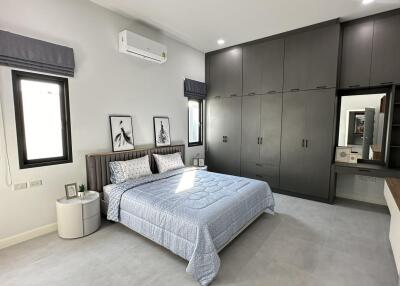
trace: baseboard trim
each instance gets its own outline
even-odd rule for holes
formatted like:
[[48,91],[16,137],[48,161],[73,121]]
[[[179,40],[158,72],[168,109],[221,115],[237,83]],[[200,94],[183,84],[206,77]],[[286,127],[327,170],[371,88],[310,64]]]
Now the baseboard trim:
[[21,233],[10,237],[4,238],[0,240],[0,249],[3,249],[11,246],[43,235],[53,232],[57,230],[57,223],[53,223],[51,224],[45,225],[26,232]]

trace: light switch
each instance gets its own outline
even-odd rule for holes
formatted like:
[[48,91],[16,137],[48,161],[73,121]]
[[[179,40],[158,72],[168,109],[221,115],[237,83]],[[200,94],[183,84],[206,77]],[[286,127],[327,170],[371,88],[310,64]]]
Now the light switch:
[[28,188],[28,186],[27,182],[22,182],[24,183],[18,183],[13,185],[13,189],[14,191],[26,189]]

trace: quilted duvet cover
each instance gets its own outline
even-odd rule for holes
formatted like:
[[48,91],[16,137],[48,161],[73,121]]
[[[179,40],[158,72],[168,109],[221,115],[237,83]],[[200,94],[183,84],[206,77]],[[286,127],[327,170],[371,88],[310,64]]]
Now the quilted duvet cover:
[[209,285],[217,275],[220,265],[218,251],[242,228],[263,211],[273,212],[274,206],[274,199],[271,191],[267,183],[260,181],[239,177],[210,172],[189,167],[124,182],[113,186],[109,194],[109,199],[107,215],[108,219],[121,223],[142,235],[165,247],[189,262],[186,270],[202,285]]

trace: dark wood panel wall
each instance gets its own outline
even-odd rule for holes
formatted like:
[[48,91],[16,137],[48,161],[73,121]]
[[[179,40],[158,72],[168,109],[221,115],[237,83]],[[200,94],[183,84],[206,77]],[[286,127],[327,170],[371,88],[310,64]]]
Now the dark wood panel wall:
[[206,79],[208,90],[206,129],[206,157],[210,170],[264,180],[268,182],[276,191],[327,201],[333,197],[330,188],[330,173],[334,155],[336,92],[338,88],[347,89],[400,84],[400,11],[396,10],[341,24],[338,19],[217,51],[206,54]]

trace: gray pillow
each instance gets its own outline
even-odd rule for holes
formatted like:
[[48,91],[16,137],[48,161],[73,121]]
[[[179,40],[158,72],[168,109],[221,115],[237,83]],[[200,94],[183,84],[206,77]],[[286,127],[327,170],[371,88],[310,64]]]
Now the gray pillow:
[[150,175],[152,174],[149,163],[149,159],[148,155],[140,158],[124,161],[118,161],[110,162],[109,165],[111,175],[110,179],[113,184],[121,183],[129,179],[134,179]]
[[153,154],[158,170],[159,173],[163,173],[170,170],[173,170],[185,167],[181,157],[181,152],[176,152],[178,153],[164,155],[154,154]]

